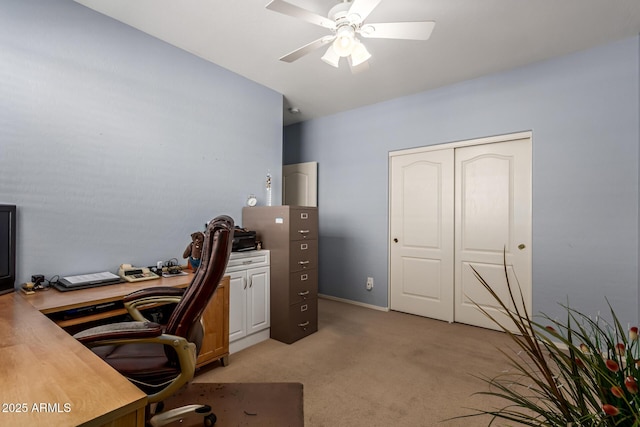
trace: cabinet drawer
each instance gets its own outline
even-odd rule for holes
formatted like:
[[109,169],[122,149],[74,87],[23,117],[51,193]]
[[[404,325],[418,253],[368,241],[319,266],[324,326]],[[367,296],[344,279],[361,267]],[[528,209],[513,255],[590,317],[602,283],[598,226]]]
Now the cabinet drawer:
[[313,208],[314,209],[291,209],[290,214],[290,240],[312,240],[318,238],[318,214],[317,209]]
[[270,265],[270,252],[267,250],[259,250],[261,251],[239,252],[234,252],[231,254],[227,265],[226,272],[232,272],[242,270],[246,270],[247,268],[262,267]]
[[308,241],[296,241],[290,243],[290,265],[289,272],[317,269],[318,248],[318,244],[317,240],[310,240]]
[[289,323],[291,342],[296,341],[317,331],[318,330],[317,317],[317,299],[314,299],[290,306],[290,325]]
[[310,300],[315,300],[317,297],[317,291],[318,279],[317,270],[312,270],[308,271],[304,271],[292,273],[290,275],[290,283],[289,290],[290,294],[289,299],[289,304],[295,304]]

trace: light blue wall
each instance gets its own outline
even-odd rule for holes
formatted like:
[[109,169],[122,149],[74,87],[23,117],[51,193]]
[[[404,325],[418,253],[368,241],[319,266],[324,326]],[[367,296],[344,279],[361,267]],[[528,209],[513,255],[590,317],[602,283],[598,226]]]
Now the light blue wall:
[[28,280],[33,273],[66,275],[106,270],[116,272],[119,264],[155,265],[156,260],[181,259],[191,232],[203,229],[204,223],[218,214],[229,214],[240,224],[242,207],[249,193],[263,197],[264,181],[268,168],[274,175],[274,200],[279,203],[282,142],[282,95],[275,92],[68,0],[0,0],[0,203],[18,204],[18,233],[17,284]]
[[[534,312],[543,311],[551,315],[561,312],[557,303],[567,301],[589,313],[606,310],[605,295],[628,323],[638,320],[638,260],[639,70],[639,38],[635,37],[601,47],[526,67],[290,126],[285,128],[284,163],[315,161],[319,163],[320,261],[320,293],[384,307],[388,304],[387,268],[388,228],[388,151],[529,130],[533,131],[533,280]],[[376,285],[372,293],[365,290],[366,276],[374,276]]]

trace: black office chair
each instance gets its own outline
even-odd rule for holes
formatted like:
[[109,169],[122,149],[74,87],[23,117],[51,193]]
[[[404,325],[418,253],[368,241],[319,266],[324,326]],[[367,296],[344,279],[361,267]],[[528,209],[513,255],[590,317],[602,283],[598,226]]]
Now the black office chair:
[[[218,216],[209,223],[207,227],[200,265],[187,290],[167,287],[157,287],[140,290],[125,297],[125,304],[134,321],[104,325],[79,332],[74,336],[142,390],[148,394],[147,421],[152,426],[165,425],[194,413],[202,415],[206,426],[215,425],[216,417],[208,405],[191,405],[162,412],[160,408],[152,417],[149,405],[157,403],[161,409],[163,400],[171,396],[194,376],[197,355],[200,349],[203,333],[201,317],[224,274],[231,250],[233,240],[234,220],[227,216]],[[137,308],[149,304],[177,303],[165,326],[147,321]]]

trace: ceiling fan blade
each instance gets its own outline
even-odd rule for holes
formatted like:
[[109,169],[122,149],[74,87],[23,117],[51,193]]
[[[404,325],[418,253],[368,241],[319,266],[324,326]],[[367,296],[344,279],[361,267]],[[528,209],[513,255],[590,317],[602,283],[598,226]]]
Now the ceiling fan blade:
[[409,22],[387,23],[366,24],[360,29],[360,33],[363,37],[368,38],[406,39],[411,40],[426,40],[430,37],[436,23],[432,21],[424,21],[422,22]]
[[332,20],[281,0],[273,0],[265,6],[268,9],[277,12],[303,20],[313,24],[321,26],[328,29],[333,30],[336,28],[336,23]]
[[360,18],[360,22],[364,21],[369,15],[378,5],[382,0],[354,0],[347,14],[348,16],[353,15],[358,15]]
[[305,45],[284,56],[280,58],[281,61],[288,62],[292,62],[313,51],[323,46],[332,42],[335,38],[335,36],[325,36]]

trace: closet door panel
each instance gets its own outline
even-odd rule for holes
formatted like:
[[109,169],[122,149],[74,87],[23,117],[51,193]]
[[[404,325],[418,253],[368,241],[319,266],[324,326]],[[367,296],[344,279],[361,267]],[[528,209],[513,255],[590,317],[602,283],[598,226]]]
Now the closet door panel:
[[390,236],[390,273],[391,279],[390,308],[395,310],[453,322],[453,174],[454,154],[453,150],[438,150],[403,156],[391,157]]
[[455,321],[490,328],[497,329],[496,324],[479,311],[476,304],[501,321],[506,322],[508,318],[496,308],[496,303],[482,286],[471,270],[472,265],[505,301],[510,301],[504,270],[505,255],[510,282],[517,296],[522,291],[524,298],[524,306],[531,312],[531,167],[531,145],[529,138],[455,149],[456,198]]

